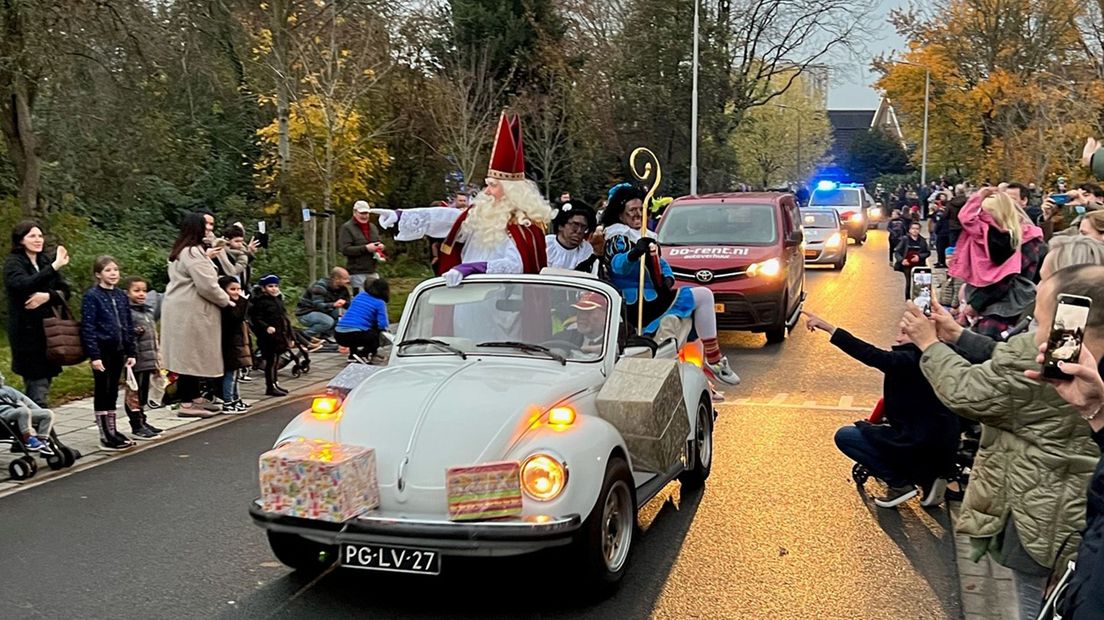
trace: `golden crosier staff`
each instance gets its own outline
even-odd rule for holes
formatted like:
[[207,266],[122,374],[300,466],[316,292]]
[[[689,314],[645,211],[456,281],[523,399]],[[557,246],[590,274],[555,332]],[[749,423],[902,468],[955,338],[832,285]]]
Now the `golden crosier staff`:
[[[647,224],[651,203],[663,177],[657,156],[650,150],[644,147],[638,147],[631,153],[629,161],[631,171],[634,177],[641,182],[648,184],[648,189],[642,204],[642,219],[640,231],[642,238],[647,236],[648,231]],[[643,335],[644,288],[645,284],[647,254],[641,258],[638,289],[638,314],[637,335]],[[648,156],[651,160],[644,163],[643,172],[637,167],[637,157],[642,154]]]

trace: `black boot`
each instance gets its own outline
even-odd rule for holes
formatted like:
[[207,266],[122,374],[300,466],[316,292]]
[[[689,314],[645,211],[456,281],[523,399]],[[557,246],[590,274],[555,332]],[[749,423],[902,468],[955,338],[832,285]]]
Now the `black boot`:
[[134,444],[128,441],[120,442],[114,429],[113,420],[109,421],[109,416],[108,412],[95,412],[96,423],[100,436],[100,442],[102,447],[108,450],[122,450],[130,447]]
[[117,443],[122,445],[124,447],[132,447],[134,444],[130,439],[118,431],[116,425],[116,417],[117,415],[115,411],[108,411],[106,415],[107,424],[111,434],[115,437]]
[[163,430],[153,426],[154,425],[149,424],[148,419],[144,411],[140,413],[141,417],[142,425],[149,431],[156,435],[160,435],[163,431]]
[[144,417],[141,412],[128,411],[126,412],[129,419],[133,434],[136,439],[143,440],[148,440],[156,438],[157,434],[147,429],[143,419]]

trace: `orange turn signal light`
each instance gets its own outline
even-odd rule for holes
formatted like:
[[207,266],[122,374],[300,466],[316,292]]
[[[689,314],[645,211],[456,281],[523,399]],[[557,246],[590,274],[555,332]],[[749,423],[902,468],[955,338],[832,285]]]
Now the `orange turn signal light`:
[[557,406],[549,410],[548,419],[548,423],[551,425],[565,426],[573,424],[576,418],[576,411],[571,406]]
[[339,410],[341,403],[340,399],[332,396],[321,396],[313,399],[311,410],[311,414],[316,418],[322,420],[328,419],[336,416]]

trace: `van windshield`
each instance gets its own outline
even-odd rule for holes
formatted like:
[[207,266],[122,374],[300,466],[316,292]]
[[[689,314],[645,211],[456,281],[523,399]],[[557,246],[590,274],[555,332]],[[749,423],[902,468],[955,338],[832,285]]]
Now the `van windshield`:
[[773,205],[725,204],[701,204],[681,206],[668,209],[658,233],[658,241],[665,246],[694,245],[770,245],[777,241],[776,218],[777,207]]
[[852,206],[856,207],[860,206],[860,198],[859,191],[855,189],[834,189],[824,190],[818,189],[813,192],[810,201],[810,205],[823,206]]

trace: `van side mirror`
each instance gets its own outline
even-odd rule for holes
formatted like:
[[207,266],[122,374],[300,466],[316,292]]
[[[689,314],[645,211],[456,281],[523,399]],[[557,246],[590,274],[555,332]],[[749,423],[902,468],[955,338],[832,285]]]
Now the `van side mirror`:
[[802,231],[798,230],[794,230],[785,241],[785,247],[795,247],[799,245],[804,241],[804,237]]

